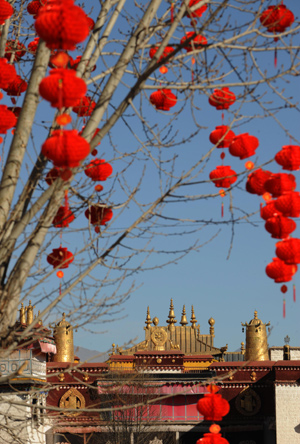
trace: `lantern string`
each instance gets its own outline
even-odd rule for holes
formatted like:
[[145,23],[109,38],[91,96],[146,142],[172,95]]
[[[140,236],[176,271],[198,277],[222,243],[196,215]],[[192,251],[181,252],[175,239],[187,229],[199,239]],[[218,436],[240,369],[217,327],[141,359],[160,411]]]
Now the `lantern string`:
[[221,216],[223,219],[224,215],[224,204],[222,201],[221,206]]
[[296,302],[296,286],[297,285],[293,284],[293,301]]
[[171,23],[173,23],[174,19],[174,4],[173,0],[171,2],[170,14],[171,12]]
[[284,297],[283,302],[283,318],[287,317],[286,316],[286,301]]
[[277,47],[275,47],[274,54],[274,67],[277,68]]

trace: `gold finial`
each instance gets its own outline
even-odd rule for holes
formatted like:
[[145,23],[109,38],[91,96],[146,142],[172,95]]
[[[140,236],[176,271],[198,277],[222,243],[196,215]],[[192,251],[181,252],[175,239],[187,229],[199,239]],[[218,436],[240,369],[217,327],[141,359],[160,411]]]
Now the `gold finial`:
[[257,320],[258,318],[257,314],[258,316],[258,313],[255,309],[254,314],[254,319]]
[[244,354],[245,354],[245,346],[244,342],[241,342],[241,353]]
[[210,335],[214,336],[214,327],[215,321],[212,317],[208,320],[208,324],[210,325]]
[[171,299],[170,304],[170,308],[169,312],[168,319],[166,322],[169,324],[168,328],[169,330],[173,330],[175,328],[174,325],[174,324],[178,322],[176,321],[174,312],[173,299]]
[[197,321],[195,316],[194,309],[193,305],[192,304],[191,311],[191,319],[192,329],[195,329],[196,327],[196,325]]
[[27,317],[26,322],[27,326],[31,324],[32,324],[33,320],[33,309],[36,307],[31,305],[31,299],[29,302],[29,306],[26,307],[27,315]]
[[[38,324],[39,326],[43,326],[43,322],[42,319],[40,319]],[[38,317],[40,317],[40,309],[38,312]]]
[[152,321],[155,327],[156,326],[159,324],[159,318],[158,317],[154,317]]
[[19,311],[20,311],[20,323],[22,324],[26,324],[25,313],[25,309],[23,303],[21,303],[21,307]]
[[150,329],[151,323],[152,323],[151,319],[149,306],[147,307],[147,311],[146,322],[145,320],[146,327],[144,328],[149,329]]
[[186,316],[186,314],[185,305],[183,305],[182,315],[180,323],[183,327],[184,326],[188,324],[188,322]]
[[57,353],[54,356],[54,362],[74,362],[74,355],[73,332],[73,328],[69,322],[65,320],[66,315],[63,312],[62,319],[54,328],[53,334],[57,349]]
[[266,328],[271,323],[265,324],[259,319],[258,320],[257,312],[255,309],[254,314],[254,318],[248,323],[242,324],[243,327],[246,327],[246,337],[245,360],[248,361],[248,360],[255,361],[263,361],[269,359],[267,339],[267,333]]

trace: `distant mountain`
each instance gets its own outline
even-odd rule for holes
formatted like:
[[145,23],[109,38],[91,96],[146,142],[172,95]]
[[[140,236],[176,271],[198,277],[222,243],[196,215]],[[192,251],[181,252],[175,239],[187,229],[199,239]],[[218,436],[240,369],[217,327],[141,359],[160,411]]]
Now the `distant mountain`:
[[80,358],[80,362],[82,362],[86,361],[92,363],[101,362],[105,362],[109,357],[110,356],[106,353],[102,353],[98,351],[94,350],[91,350],[81,347],[75,345],[74,348],[74,354]]

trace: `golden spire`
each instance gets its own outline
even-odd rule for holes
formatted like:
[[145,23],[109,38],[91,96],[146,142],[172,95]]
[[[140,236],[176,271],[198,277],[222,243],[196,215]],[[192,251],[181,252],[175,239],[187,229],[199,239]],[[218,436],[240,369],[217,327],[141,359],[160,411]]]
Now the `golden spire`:
[[257,311],[255,310],[254,314],[254,318],[248,323],[242,324],[243,327],[246,327],[246,341],[245,360],[260,361],[268,360],[269,358],[268,352],[267,335],[266,327],[271,323],[265,324],[259,319],[258,320]]
[[173,299],[171,299],[170,304],[170,308],[169,312],[168,319],[166,322],[169,324],[168,329],[171,330],[175,328],[174,325],[174,324],[178,322],[176,321],[174,312]]
[[57,349],[57,353],[54,356],[54,362],[74,362],[74,356],[73,333],[73,328],[70,323],[66,321],[65,317],[65,313],[63,313],[63,317],[61,321],[55,326],[53,334]]
[[146,327],[144,328],[149,329],[150,329],[151,323],[152,323],[151,319],[149,306],[147,307],[147,311],[146,322],[145,320]]
[[197,321],[195,316],[193,304],[191,310],[191,319],[192,329],[195,329],[196,327],[196,325]]
[[183,327],[184,326],[188,324],[188,322],[186,316],[186,314],[185,305],[183,305],[182,315],[180,323]]
[[21,303],[21,307],[19,311],[20,311],[20,323],[22,324],[26,324],[25,313],[25,309],[23,303]]
[[35,307],[31,305],[31,299],[29,302],[29,306],[26,307],[27,315],[27,317],[26,322],[27,326],[31,324],[32,324],[33,320],[33,310]]
[[214,336],[214,328],[215,320],[211,317],[208,321],[208,322],[210,326],[210,335]]
[[[40,319],[38,324],[39,326],[43,326],[43,322],[42,319]],[[38,317],[40,317],[40,309],[38,312]]]

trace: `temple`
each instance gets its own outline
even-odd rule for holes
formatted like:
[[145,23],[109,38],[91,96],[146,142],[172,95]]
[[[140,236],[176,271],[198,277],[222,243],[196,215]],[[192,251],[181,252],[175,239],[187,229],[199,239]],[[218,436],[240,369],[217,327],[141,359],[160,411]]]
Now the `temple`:
[[[193,306],[188,322],[185,305],[181,311],[180,323],[176,321],[173,301],[171,300],[166,325],[160,325],[158,317],[151,319],[149,306],[147,310],[144,330],[146,339],[130,348],[125,349],[113,345],[108,361],[100,363],[81,362],[74,354],[73,329],[63,313],[61,320],[50,330],[37,323],[30,333],[25,334],[33,320],[33,309],[31,305],[20,310],[20,319],[16,326],[16,334],[25,336],[21,348],[2,358],[0,364],[2,372],[0,390],[4,402],[0,411],[0,424],[10,424],[24,443],[55,444],[59,443],[82,444],[118,444],[122,441],[128,444],[193,444],[209,430],[210,421],[205,421],[196,408],[197,401],[207,392],[209,384],[217,384],[221,395],[230,403],[230,411],[220,423],[222,436],[231,444],[275,444],[300,443],[300,417],[298,412],[300,403],[300,348],[288,346],[268,348],[267,331],[268,324],[259,319],[257,311],[249,322],[241,323],[245,333],[245,341],[238,352],[230,352],[226,344],[215,345],[215,321],[211,316],[208,320],[208,333],[201,332]],[[7,433],[3,442],[10,443],[17,442]]]

